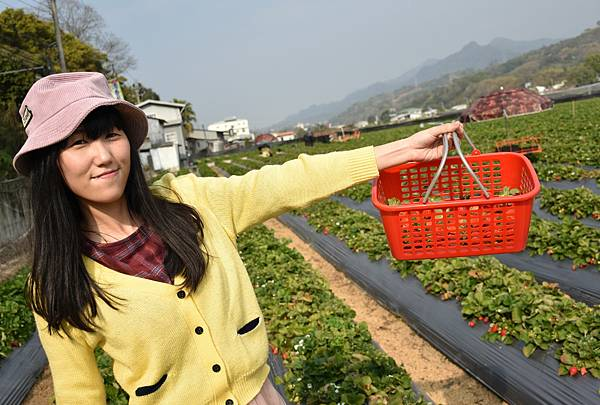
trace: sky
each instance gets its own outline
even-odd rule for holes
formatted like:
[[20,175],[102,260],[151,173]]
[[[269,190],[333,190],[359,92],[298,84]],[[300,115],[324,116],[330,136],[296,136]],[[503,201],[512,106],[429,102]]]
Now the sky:
[[[155,90],[164,101],[179,98],[191,102],[196,113],[198,127],[233,116],[248,119],[252,129],[265,128],[310,105],[339,100],[351,92],[376,82],[394,78],[429,58],[442,58],[459,50],[470,41],[486,44],[496,37],[524,40],[574,37],[600,20],[600,0],[505,0],[501,1],[481,0],[362,0],[187,0],[82,0],[96,9],[105,20],[107,29],[128,43],[137,62],[137,68],[124,75]],[[18,7],[24,6],[19,0],[2,0]]]

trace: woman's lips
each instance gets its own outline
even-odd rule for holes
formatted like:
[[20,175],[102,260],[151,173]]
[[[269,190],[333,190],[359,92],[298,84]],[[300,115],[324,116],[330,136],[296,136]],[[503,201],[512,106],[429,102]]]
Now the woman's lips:
[[114,170],[95,177],[92,178],[94,179],[106,179],[114,177],[118,172],[119,168]]

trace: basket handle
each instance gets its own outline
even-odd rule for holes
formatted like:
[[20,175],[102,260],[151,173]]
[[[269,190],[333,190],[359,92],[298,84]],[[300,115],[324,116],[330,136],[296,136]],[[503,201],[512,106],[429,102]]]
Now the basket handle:
[[[444,134],[442,138],[443,140],[443,150],[440,164],[421,202],[424,204],[428,202],[430,195],[441,173],[446,162],[449,150],[448,134]],[[474,179],[482,191],[485,197],[489,199],[490,197],[489,193],[478,177],[473,171],[463,154],[460,145],[460,139],[454,131],[451,136],[458,154],[463,164],[469,173]],[[474,145],[466,133],[464,133],[465,137],[472,147],[475,154],[479,154],[479,152]]]

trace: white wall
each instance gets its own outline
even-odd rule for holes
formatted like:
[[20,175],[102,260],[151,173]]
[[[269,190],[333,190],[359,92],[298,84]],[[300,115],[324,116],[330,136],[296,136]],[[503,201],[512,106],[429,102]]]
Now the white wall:
[[179,156],[177,144],[173,144],[173,145],[150,149],[152,160],[154,170],[179,170],[180,167],[179,162]]
[[154,116],[157,118],[165,120],[169,123],[174,122],[181,122],[182,119],[180,109],[176,107],[172,107],[164,106],[153,104],[148,104],[141,107],[145,114],[150,116]]
[[208,125],[207,129],[213,131],[226,132],[231,129],[234,135],[250,135],[248,120],[242,119],[233,120],[221,121]]

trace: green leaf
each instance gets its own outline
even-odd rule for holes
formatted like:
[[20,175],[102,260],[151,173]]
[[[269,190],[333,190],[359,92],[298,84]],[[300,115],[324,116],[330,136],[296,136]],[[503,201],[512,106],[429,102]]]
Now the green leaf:
[[522,315],[521,308],[517,306],[512,308],[512,318],[513,322],[517,323],[521,323],[522,319]]
[[530,344],[525,345],[522,350],[523,354],[527,357],[529,357],[535,352],[536,348],[536,346],[535,345],[530,343]]

